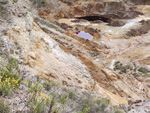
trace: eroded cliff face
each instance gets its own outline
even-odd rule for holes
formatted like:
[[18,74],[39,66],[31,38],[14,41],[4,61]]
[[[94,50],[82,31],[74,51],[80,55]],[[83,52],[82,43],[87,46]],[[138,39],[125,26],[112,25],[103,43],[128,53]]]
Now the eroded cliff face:
[[[114,105],[124,104],[125,105],[136,103],[150,98],[150,94],[149,71],[139,71],[141,67],[145,67],[149,70],[149,48],[150,50],[149,41],[150,41],[149,34],[149,21],[150,17],[148,12],[149,6],[137,6],[125,1],[120,2],[116,0],[99,1],[97,0],[81,1],[83,0],[76,1],[60,0],[62,1],[46,0],[44,8],[40,8],[38,13],[25,2],[22,6],[23,1],[20,1],[12,7],[13,12],[18,9],[16,13],[11,18],[11,25],[3,19],[2,25],[6,27],[0,29],[5,37],[17,44],[19,48],[19,53],[15,51],[9,52],[14,56],[21,61],[20,63],[29,67],[34,75],[39,75],[51,80],[58,82],[61,86],[74,87],[81,89],[92,91],[101,96],[110,99]],[[78,31],[85,31],[93,35],[93,40],[86,40],[74,35],[74,33]],[[26,12],[29,7],[33,11],[26,13]],[[99,19],[89,21],[87,18],[95,19],[95,17]],[[27,9],[23,7],[28,5]],[[138,0],[135,4],[139,4]],[[148,4],[146,1],[144,4]],[[52,7],[53,11],[50,11]],[[65,5],[66,7],[62,10]]]
[[6,33],[9,38],[15,41],[20,45],[24,59],[24,63],[28,65],[32,68],[35,69],[35,74],[37,74],[43,76],[48,76],[52,78],[61,84],[72,86],[75,86],[81,88],[89,89],[91,86],[93,81],[89,73],[86,69],[86,66],[81,63],[83,62],[79,60],[70,54],[64,52],[53,39],[41,30],[39,26],[33,21],[32,17],[27,17],[25,21],[21,19],[19,20],[21,21],[17,21],[16,25],[9,29],[10,30]]

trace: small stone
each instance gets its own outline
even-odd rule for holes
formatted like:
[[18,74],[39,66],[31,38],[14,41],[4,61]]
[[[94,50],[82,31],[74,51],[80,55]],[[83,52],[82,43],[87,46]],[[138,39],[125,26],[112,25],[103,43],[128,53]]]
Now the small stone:
[[34,60],[30,60],[29,63],[29,64],[30,67],[34,67],[35,65],[35,61]]
[[8,2],[8,0],[0,0],[0,3],[7,4]]
[[106,45],[104,46],[108,49],[110,49],[112,48],[108,45]]
[[110,51],[106,50],[105,49],[104,54],[109,54],[109,52]]
[[20,84],[19,89],[24,90],[28,89],[27,88],[25,85],[21,85]]
[[30,52],[28,56],[33,59],[36,59],[35,53],[34,52]]

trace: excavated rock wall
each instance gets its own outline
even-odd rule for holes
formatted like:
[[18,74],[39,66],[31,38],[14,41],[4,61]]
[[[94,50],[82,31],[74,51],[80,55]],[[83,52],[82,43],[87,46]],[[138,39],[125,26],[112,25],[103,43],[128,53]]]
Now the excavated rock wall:
[[61,17],[73,17],[83,15],[81,16],[90,15],[104,13],[109,13],[116,12],[120,10],[125,10],[125,6],[124,3],[120,2],[84,2],[79,5],[76,5],[72,6],[68,9],[65,9],[59,12],[60,13],[56,15],[59,15]]
[[137,5],[150,5],[150,1],[148,0],[132,0],[130,1]]
[[135,18],[139,15],[143,15],[144,14],[138,11],[136,11],[136,9],[124,2],[112,1],[93,1],[87,2],[83,1],[85,2],[77,2],[76,4],[66,8],[60,11],[57,11],[57,15],[56,13],[55,17],[60,18],[72,18],[76,17],[91,16],[101,16],[114,19],[128,19]]

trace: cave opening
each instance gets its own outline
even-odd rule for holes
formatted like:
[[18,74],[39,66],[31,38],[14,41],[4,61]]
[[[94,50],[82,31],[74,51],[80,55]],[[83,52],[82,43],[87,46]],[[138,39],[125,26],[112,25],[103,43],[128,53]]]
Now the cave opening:
[[86,16],[82,17],[77,17],[77,19],[82,19],[90,21],[93,21],[100,20],[104,22],[109,23],[111,20],[109,18],[100,16]]

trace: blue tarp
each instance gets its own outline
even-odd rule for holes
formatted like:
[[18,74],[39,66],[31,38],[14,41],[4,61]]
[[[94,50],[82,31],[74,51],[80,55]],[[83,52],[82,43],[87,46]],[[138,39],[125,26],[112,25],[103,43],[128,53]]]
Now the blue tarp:
[[90,34],[83,31],[81,31],[78,33],[73,34],[75,35],[82,38],[90,40],[94,39],[92,38],[94,37]]

